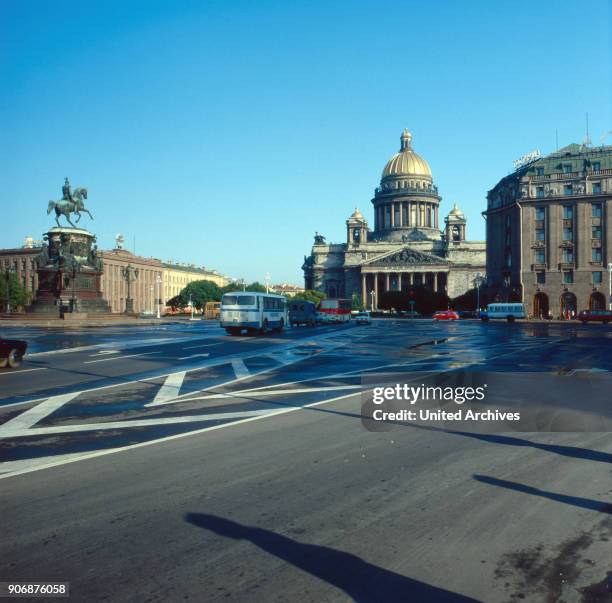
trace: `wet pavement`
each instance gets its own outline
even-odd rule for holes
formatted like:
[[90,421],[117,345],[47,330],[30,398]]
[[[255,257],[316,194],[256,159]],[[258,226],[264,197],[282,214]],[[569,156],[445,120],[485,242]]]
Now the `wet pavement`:
[[[403,578],[381,578],[380,594],[397,587],[426,600],[461,600],[459,594],[481,601],[598,601],[582,598],[601,591],[608,557],[602,545],[611,533],[609,464],[612,460],[612,441],[604,431],[610,412],[607,394],[612,366],[612,329],[602,325],[481,323],[473,320],[449,323],[387,319],[365,326],[345,325],[295,329],[265,337],[229,337],[213,323],[121,329],[96,334],[28,332],[37,349],[17,371],[0,373],[0,482],[5,488],[1,506],[13,521],[5,546],[5,557],[39,564],[54,576],[68,572],[86,599],[135,600],[127,581],[122,592],[109,587],[104,549],[90,553],[98,568],[88,581],[65,560],[52,559],[36,549],[41,535],[25,541],[17,535],[26,518],[18,503],[28,490],[27,516],[43,521],[36,530],[46,534],[82,514],[81,504],[91,505],[81,537],[95,541],[108,528],[109,514],[129,528],[131,555],[147,543],[158,555],[132,579],[153,599],[189,594],[201,600],[248,599],[270,600],[282,593],[290,600],[340,600],[354,588],[316,565],[305,569],[311,580],[287,568],[303,540],[361,556]],[[424,375],[459,377],[484,373],[497,387],[490,404],[533,406],[541,420],[540,405],[545,398],[572,418],[570,424],[540,422],[528,433],[495,430],[489,433],[401,424],[384,433],[371,433],[363,426],[362,382],[390,375],[420,381]],[[165,532],[160,519],[178,533],[190,549],[185,552],[170,533],[165,553],[148,541],[150,530]],[[155,587],[149,572],[166,575],[167,585],[181,578],[183,588]],[[77,545],[76,535],[66,535],[55,554]],[[600,406],[589,408],[583,390],[602,398]],[[232,534],[237,534],[265,553],[233,543]],[[205,546],[217,547],[224,560],[222,570],[217,563]],[[0,564],[0,576],[28,574]],[[112,527],[109,546],[117,547],[122,531]],[[240,574],[236,568],[247,563],[259,577]],[[557,567],[568,573],[566,581],[552,579]],[[540,577],[524,570],[528,559]],[[36,502],[36,495],[48,502],[44,509]],[[187,578],[185,567],[202,578]]]

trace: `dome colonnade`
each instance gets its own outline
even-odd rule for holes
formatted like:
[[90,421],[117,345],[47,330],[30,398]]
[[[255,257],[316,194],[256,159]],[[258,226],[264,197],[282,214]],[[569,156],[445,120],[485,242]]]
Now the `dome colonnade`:
[[404,230],[416,228],[423,231],[429,238],[439,238],[439,204],[441,199],[433,182],[431,170],[427,162],[412,149],[412,135],[405,129],[402,134],[400,151],[388,161],[383,171],[380,185],[375,191],[375,195],[372,200],[375,218],[374,231],[380,237],[390,240],[400,239]]

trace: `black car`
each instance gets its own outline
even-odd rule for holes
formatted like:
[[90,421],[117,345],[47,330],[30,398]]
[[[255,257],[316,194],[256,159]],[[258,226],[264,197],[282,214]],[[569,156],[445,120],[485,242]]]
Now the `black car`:
[[21,365],[21,361],[25,354],[27,349],[27,342],[20,340],[0,339],[0,368],[10,367],[11,368],[16,368]]

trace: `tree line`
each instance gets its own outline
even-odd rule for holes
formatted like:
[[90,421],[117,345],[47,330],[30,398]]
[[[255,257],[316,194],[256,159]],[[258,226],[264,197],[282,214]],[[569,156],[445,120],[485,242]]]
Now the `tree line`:
[[[236,291],[244,291],[242,290],[266,293],[266,286],[256,281],[249,284],[244,284],[232,283],[222,287],[211,281],[204,280],[190,282],[180,293],[167,301],[165,305],[170,307],[174,310],[183,309],[189,306],[189,300],[197,310],[202,310],[208,302],[220,301],[224,294]],[[297,299],[307,300],[317,304],[326,297],[324,293],[308,290],[292,296],[286,296],[290,302]]]

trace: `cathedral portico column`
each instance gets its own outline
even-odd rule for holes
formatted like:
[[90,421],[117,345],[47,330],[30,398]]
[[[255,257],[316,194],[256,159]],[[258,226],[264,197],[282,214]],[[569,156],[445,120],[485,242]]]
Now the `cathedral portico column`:
[[433,275],[433,291],[436,292],[438,291],[438,272],[434,272]]
[[404,226],[403,221],[403,212],[404,204],[405,203],[401,202],[399,204],[399,225],[400,227]]
[[390,204],[391,212],[390,222],[392,229],[395,225],[395,203],[392,203]]
[[378,309],[378,298],[379,294],[378,281],[378,273],[374,273],[374,287],[375,297],[374,295],[375,300],[374,305],[374,309]]
[[397,276],[397,288],[401,293],[402,287],[402,274],[400,271]]
[[412,287],[414,283],[414,274],[415,273],[411,272],[409,274],[409,283],[410,287]]
[[365,309],[366,306],[367,300],[367,293],[366,278],[366,274],[362,272],[362,303]]
[[390,274],[388,273],[386,273],[385,278],[385,291],[387,291],[387,293],[390,289]]

